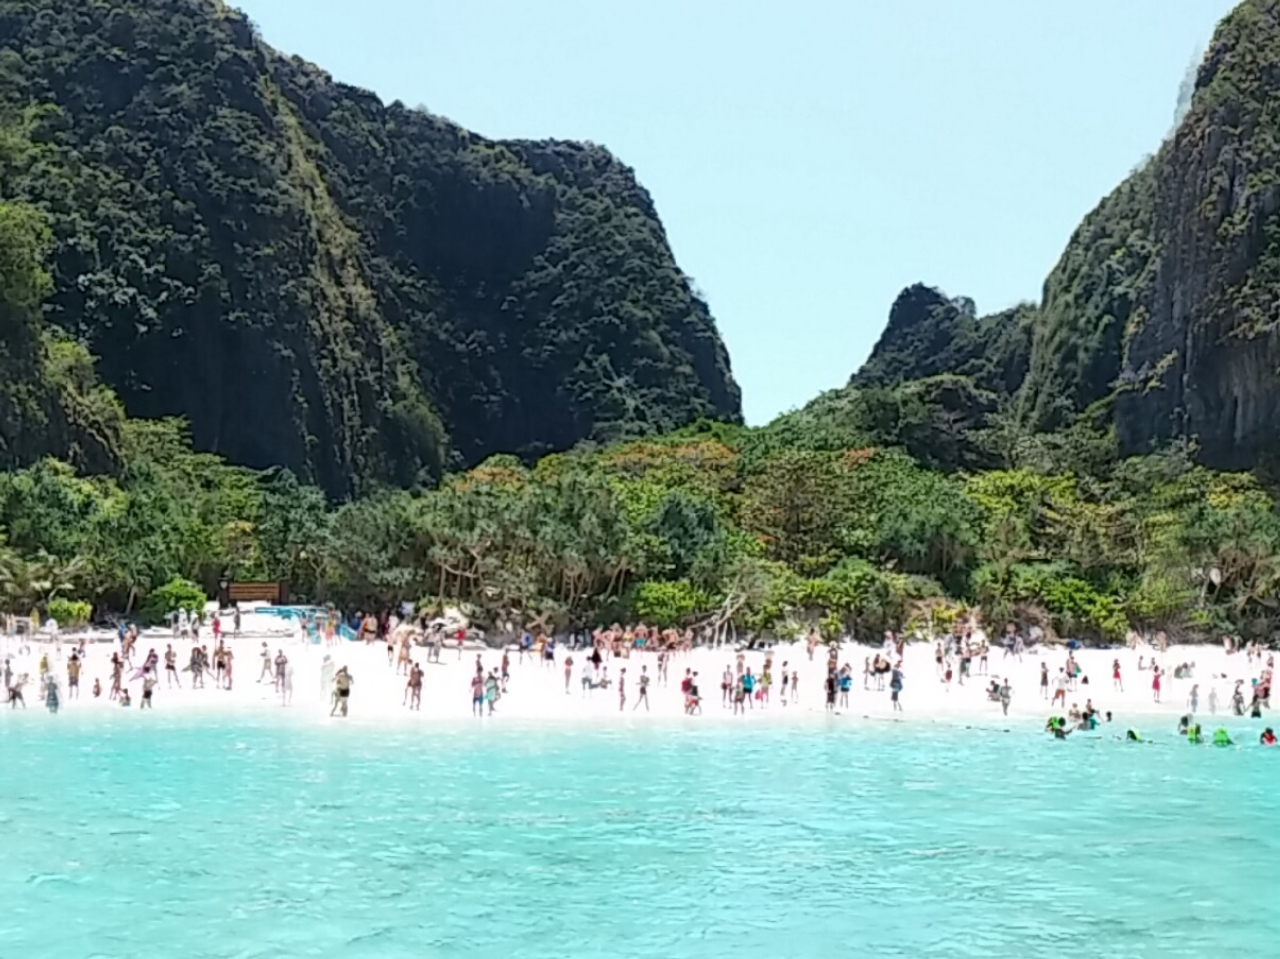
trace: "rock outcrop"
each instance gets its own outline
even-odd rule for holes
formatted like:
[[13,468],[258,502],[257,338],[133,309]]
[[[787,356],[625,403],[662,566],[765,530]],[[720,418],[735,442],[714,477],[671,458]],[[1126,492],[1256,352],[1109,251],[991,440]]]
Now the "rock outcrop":
[[710,313],[675,262],[651,198],[626,166],[600,147],[575,143],[489,141],[445,120],[336,82],[320,69],[267,47],[244,16],[214,0],[118,0],[113,3],[0,0],[0,110],[26,117],[40,147],[17,173],[13,193],[46,211],[55,239],[50,317],[99,356],[99,370],[134,416],[185,416],[195,445],[251,467],[286,466],[338,496],[381,483],[407,484],[500,451],[532,456],[590,439],[605,441],[671,429],[703,417],[740,420],[740,396]]

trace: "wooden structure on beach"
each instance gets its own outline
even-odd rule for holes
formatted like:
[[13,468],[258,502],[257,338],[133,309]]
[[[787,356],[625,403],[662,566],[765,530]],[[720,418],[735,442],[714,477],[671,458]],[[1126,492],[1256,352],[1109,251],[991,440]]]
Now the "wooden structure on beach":
[[283,582],[228,582],[226,589],[225,605],[255,602],[262,602],[280,606],[287,602],[288,594],[287,584]]

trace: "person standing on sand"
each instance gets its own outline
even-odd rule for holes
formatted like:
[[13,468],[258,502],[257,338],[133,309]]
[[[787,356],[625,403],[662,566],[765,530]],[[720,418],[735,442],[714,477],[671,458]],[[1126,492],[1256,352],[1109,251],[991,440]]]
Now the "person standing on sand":
[[1188,697],[1188,704],[1190,711],[1193,715],[1197,712],[1199,701],[1199,689],[1198,684],[1193,684]]
[[279,649],[274,661],[274,677],[273,684],[274,688],[278,693],[283,691],[286,667],[289,661],[281,649]]
[[1152,687],[1153,693],[1153,701],[1158,704],[1160,701],[1161,679],[1161,672],[1159,666],[1153,666],[1153,673]]
[[1058,676],[1055,680],[1054,692],[1050,707],[1057,704],[1060,699],[1063,706],[1066,706],[1065,694],[1068,686],[1068,680],[1064,669],[1060,668]]
[[649,678],[647,674],[647,666],[642,666],[642,671],[639,679],[637,700],[633,708],[633,711],[637,710],[642,702],[647,712],[649,712],[648,687],[649,683]]
[[894,711],[902,711],[902,706],[900,700],[900,694],[904,685],[902,669],[900,663],[892,668],[890,683],[891,700]]
[[1118,658],[1113,660],[1113,686],[1118,692],[1123,692],[1120,662]]
[[13,675],[12,665],[10,661],[7,657],[4,661],[2,678],[5,696],[5,701],[7,701],[9,696],[9,692],[12,685]]
[[745,714],[744,702],[745,694],[742,677],[733,684],[733,715]]
[[8,702],[13,710],[20,704],[25,711],[26,705],[23,690],[28,674],[21,674],[16,680],[12,679],[12,675],[10,672],[10,680],[6,682],[6,687],[8,695]]
[[685,711],[687,715],[701,714],[701,704],[699,687],[696,678],[698,673],[694,673],[687,678],[688,686],[684,691],[685,697]]
[[1001,685],[999,689],[999,700],[1001,704],[1003,715],[1007,716],[1012,694],[1011,688],[1007,678],[1006,678]]
[[293,676],[294,668],[292,662],[286,662],[281,690],[282,700],[282,705],[287,706],[291,704],[293,691]]
[[228,692],[232,690],[233,674],[233,652],[231,648],[226,648],[223,653],[224,661],[225,688]]
[[353,679],[347,667],[343,665],[334,676],[334,704],[330,714],[331,717],[338,713],[345,719],[348,715],[349,701]]
[[193,646],[191,650],[188,667],[186,667],[191,673],[193,689],[203,687],[203,678],[202,647]]
[[826,702],[825,707],[827,712],[834,712],[836,705],[838,682],[836,672],[829,668],[827,674],[824,686],[826,697]]
[[259,676],[256,681],[259,685],[265,680],[269,680],[273,678],[272,662],[267,642],[263,641],[261,645],[260,655],[261,661],[261,668]]
[[[733,699],[733,692],[735,684],[732,669],[727,664],[722,677],[721,689],[722,687],[722,707],[728,707]],[[689,674],[689,670],[686,670],[686,679]]]
[[81,661],[77,653],[73,651],[67,663],[68,686],[67,695],[68,699],[73,698],[79,699],[79,684],[81,669]]
[[400,640],[398,658],[396,668],[397,676],[402,672],[407,675],[412,672],[411,653],[411,640],[410,633],[406,630],[402,635]]
[[470,683],[472,698],[472,705],[473,715],[478,718],[483,716],[483,707],[485,687],[484,677],[482,671],[477,671],[473,676]]
[[792,702],[797,705],[799,704],[798,689],[798,669],[792,669],[790,686],[791,692],[790,694]]
[[572,656],[567,656],[564,663],[565,694],[569,696],[570,690],[571,678],[574,661]]
[[140,709],[146,709],[153,708],[152,698],[154,689],[158,681],[154,671],[147,672],[144,676],[143,681],[143,694]]
[[336,703],[336,694],[334,684],[334,674],[335,664],[330,654],[324,653],[321,665],[321,689],[322,699],[327,696],[332,702]]
[[484,692],[485,703],[487,703],[488,715],[494,715],[495,705],[501,695],[497,675],[491,669],[485,681]]
[[748,707],[754,710],[754,701],[753,697],[755,689],[755,678],[749,666],[741,678],[742,687]]
[[111,689],[109,695],[109,699],[113,700],[118,698],[122,691],[122,677],[124,665],[122,660],[118,654],[113,652],[111,663]]
[[176,666],[176,654],[171,645],[168,645],[164,656],[166,671],[166,679],[167,685],[171,686],[176,685],[181,689],[181,685]]
[[406,697],[410,710],[420,711],[423,674],[421,667],[416,663],[411,663],[406,690]]
[[619,710],[622,711],[625,709],[626,694],[626,667],[622,667],[620,670],[617,684],[619,696]]

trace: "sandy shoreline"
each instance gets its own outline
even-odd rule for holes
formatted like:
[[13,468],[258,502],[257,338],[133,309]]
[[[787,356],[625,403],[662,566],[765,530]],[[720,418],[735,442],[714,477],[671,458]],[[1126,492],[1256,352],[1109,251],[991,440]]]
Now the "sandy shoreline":
[[[819,648],[811,661],[802,643],[779,645],[771,652],[775,677],[785,668],[799,671],[799,702],[783,703],[776,685],[767,705],[757,703],[741,717],[722,706],[720,684],[726,666],[733,670],[736,654],[732,648],[700,649],[672,656],[667,686],[659,682],[656,653],[605,659],[612,680],[626,668],[627,701],[621,711],[616,687],[584,693],[580,681],[589,651],[559,649],[551,667],[511,651],[509,692],[498,701],[495,715],[475,722],[615,725],[626,729],[657,721],[809,724],[813,719],[928,721],[969,721],[997,727],[1004,719],[999,702],[988,701],[985,689],[991,678],[1009,678],[1013,691],[1008,720],[1043,722],[1052,710],[1040,690],[1040,663],[1048,665],[1051,685],[1069,655],[1064,647],[1044,647],[1023,654],[1021,661],[993,649],[985,676],[978,672],[964,686],[939,679],[931,644],[908,644],[904,659],[903,712],[893,713],[888,690],[863,689],[863,661],[878,650],[849,643],[840,648],[839,662],[853,667],[854,681],[848,704],[833,717],[825,710],[826,649]],[[341,642],[329,648],[275,636],[267,638],[272,658],[282,649],[293,666],[293,698],[286,707],[270,681],[260,682],[262,636],[247,636],[228,642],[236,654],[233,690],[217,689],[210,675],[205,689],[190,689],[191,673],[179,672],[183,688],[168,688],[162,665],[154,699],[154,713],[287,715],[291,720],[341,723],[329,718],[330,694],[321,681],[324,655],[353,674],[350,723],[414,724],[471,719],[470,681],[479,651],[485,670],[500,667],[502,652],[445,649],[439,664],[426,662],[427,649],[415,648],[413,655],[425,671],[421,711],[411,711],[404,704],[406,678],[389,665],[384,645]],[[1250,684],[1266,665],[1210,646],[1174,646],[1162,655],[1150,648],[1076,651],[1075,656],[1089,682],[1067,692],[1067,708],[1053,708],[1056,715],[1091,699],[1098,711],[1112,711],[1115,725],[1155,726],[1189,712],[1188,699],[1193,684],[1199,686],[1199,715],[1210,716],[1210,689],[1217,690],[1217,715],[1223,725],[1266,725],[1269,713],[1261,721],[1231,715],[1230,698],[1235,681],[1243,680],[1247,704]],[[5,652],[16,674],[27,672],[33,677],[26,689],[27,710],[45,712],[36,681],[39,657],[46,653],[60,684],[65,715],[123,710],[107,697],[113,643],[89,644],[78,699],[67,697],[66,662],[74,646],[39,643],[23,656],[11,642]],[[187,661],[192,643],[150,633],[140,638],[137,665],[152,647],[162,656],[171,642],[181,665]],[[679,683],[686,670],[696,671],[703,696],[703,715],[686,716]],[[1163,668],[1161,703],[1154,702],[1151,671],[1137,668],[1154,657]],[[637,705],[638,679],[644,667],[651,678],[649,710]],[[765,663],[765,652],[747,652],[744,663],[758,675]],[[1174,666],[1195,663],[1192,678],[1173,679]],[[1113,688],[1112,662],[1120,660],[1123,691]],[[129,683],[135,711],[140,703],[141,680]],[[566,695],[564,657],[574,658]],[[103,684],[102,698],[90,695],[95,678]],[[0,704],[0,714],[13,712]]]

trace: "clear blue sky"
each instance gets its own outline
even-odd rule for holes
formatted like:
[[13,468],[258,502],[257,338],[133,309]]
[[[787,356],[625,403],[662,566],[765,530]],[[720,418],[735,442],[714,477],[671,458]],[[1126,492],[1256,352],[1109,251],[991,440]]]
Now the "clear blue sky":
[[707,296],[742,386],[747,421],[758,423],[845,382],[870,352],[898,290],[918,280],[973,297],[983,313],[1039,297],[1041,285],[1080,218],[1156,147],[1171,127],[1180,82],[1233,0],[531,0],[232,0],[253,18],[270,44],[318,63],[339,79],[441,114],[486,136],[588,139],[604,145],[632,166],[655,199],[680,264]]

